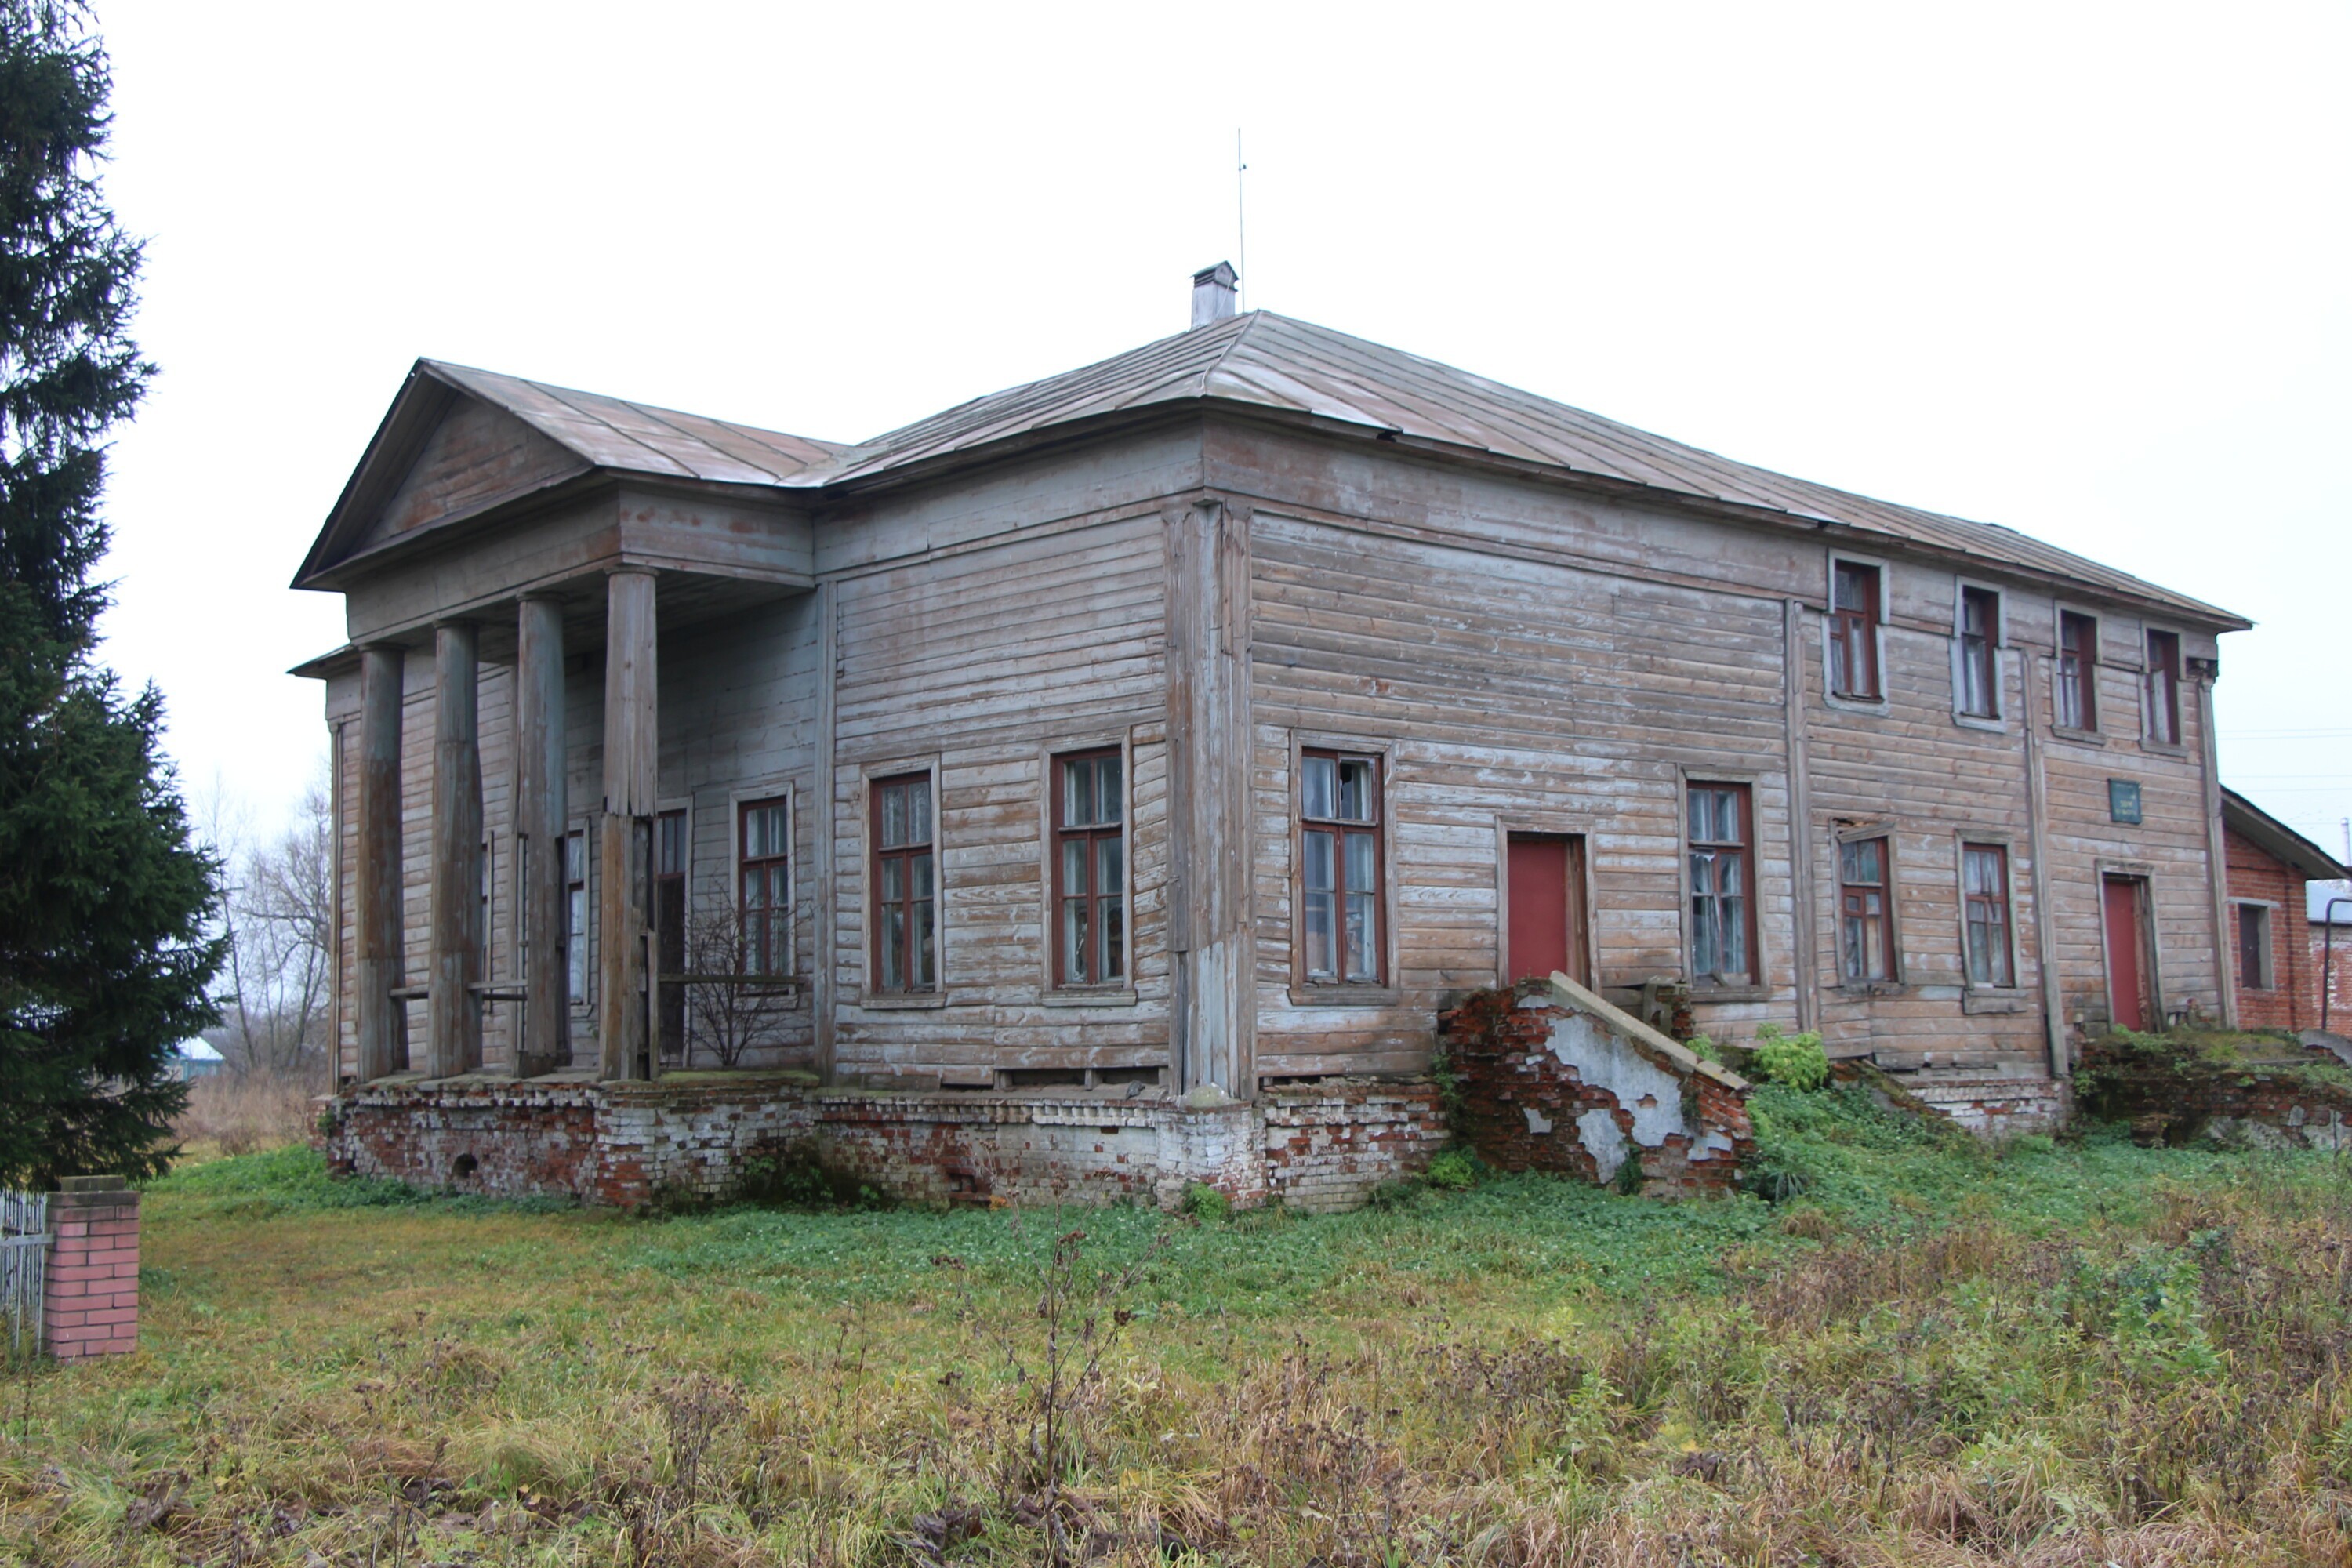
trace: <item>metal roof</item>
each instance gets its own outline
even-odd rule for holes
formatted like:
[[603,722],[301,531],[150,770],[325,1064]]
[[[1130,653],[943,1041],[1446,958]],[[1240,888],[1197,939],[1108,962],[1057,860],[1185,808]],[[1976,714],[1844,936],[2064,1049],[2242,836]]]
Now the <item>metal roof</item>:
[[2125,597],[2169,605],[2204,621],[2242,629],[2243,618],[2009,529],[1879,500],[1735,461],[1436,362],[1262,310],[1168,338],[1086,367],[982,397],[859,445],[829,468],[810,469],[792,483],[831,486],[1058,426],[1157,405],[1207,399],[1329,420],[1685,496],[1770,511],[2078,581]]
[[433,360],[419,360],[419,369],[513,415],[595,466],[626,471],[725,482],[777,484],[851,449],[843,446]]
[[2351,874],[2321,847],[2265,812],[2242,795],[2225,786],[2221,789],[2221,814],[2224,826],[2246,838],[2273,858],[2300,873],[2306,879],[2341,879]]

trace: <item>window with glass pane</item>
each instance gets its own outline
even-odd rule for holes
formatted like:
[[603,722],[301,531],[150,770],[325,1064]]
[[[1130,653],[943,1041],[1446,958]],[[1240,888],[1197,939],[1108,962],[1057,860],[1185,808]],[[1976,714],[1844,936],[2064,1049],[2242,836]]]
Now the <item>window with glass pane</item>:
[[1385,965],[1381,930],[1381,759],[1311,750],[1302,752],[1300,779],[1302,944],[1305,977],[1309,984],[1381,984]]
[[1694,784],[1689,788],[1690,966],[1695,984],[1746,984],[1752,982],[1751,825],[1748,789],[1744,785]]
[[743,803],[739,808],[739,889],[741,947],[741,961],[747,973],[777,975],[790,973],[789,817],[786,800],[781,797]]
[[588,907],[587,900],[587,861],[584,832],[569,832],[564,838],[566,900],[566,952],[569,1000],[584,1004],[589,998]]
[[1839,561],[1832,572],[1832,595],[1829,619],[1832,692],[1840,696],[1876,700],[1882,694],[1879,676],[1876,630],[1881,619],[1881,586],[1879,568]]
[[1051,809],[1054,830],[1055,975],[1057,986],[1110,984],[1125,977],[1123,773],[1121,754],[1113,750],[1054,758]]
[[2095,678],[2097,665],[2096,622],[2092,616],[2075,612],[2062,612],[2060,616],[2057,679],[2056,722],[2060,727],[2087,731],[2097,728]]
[[2179,645],[2177,634],[2152,630],[2147,634],[2147,685],[2148,702],[2148,739],[2162,744],[2179,744],[2180,724],[2179,692]]
[[1998,650],[2000,632],[2000,605],[1998,595],[1990,589],[1964,588],[1960,598],[1960,712],[1969,717],[1994,718],[1999,717]]
[[2273,987],[2270,913],[2268,907],[2256,904],[2242,904],[2238,907],[2240,984],[2244,989],[2267,990]]
[[2013,984],[2007,850],[2002,846],[1969,844],[1961,847],[1968,976],[1971,985],[2006,987]]
[[928,773],[875,780],[871,805],[874,842],[874,984],[882,992],[922,992],[937,988],[937,901],[931,786]]
[[1884,837],[1849,841],[1840,846],[1841,877],[1841,957],[1843,980],[1849,984],[1891,981],[1894,977],[1894,949],[1892,911],[1888,883],[1889,841]]

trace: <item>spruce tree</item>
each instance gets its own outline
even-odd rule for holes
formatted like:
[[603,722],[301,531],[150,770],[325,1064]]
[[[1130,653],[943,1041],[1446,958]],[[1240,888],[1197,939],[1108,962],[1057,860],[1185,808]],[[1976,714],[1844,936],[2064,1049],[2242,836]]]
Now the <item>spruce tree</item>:
[[110,126],[109,63],[82,0],[0,0],[0,1184],[45,1186],[69,1173],[154,1174],[172,1154],[169,1122],[186,1097],[170,1072],[173,1047],[215,1019],[208,991],[223,957],[213,930],[218,868],[194,843],[171,770],[161,751],[163,704],[153,688],[131,697],[94,658],[108,588],[92,577],[109,542],[100,510],[107,432],[132,414],[152,373],[129,335],[142,248],[121,232],[97,178]]

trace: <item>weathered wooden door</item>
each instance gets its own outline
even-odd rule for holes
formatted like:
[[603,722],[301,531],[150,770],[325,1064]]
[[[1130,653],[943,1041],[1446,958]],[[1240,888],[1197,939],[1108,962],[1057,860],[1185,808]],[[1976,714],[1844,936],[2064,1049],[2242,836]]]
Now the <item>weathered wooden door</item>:
[[[656,823],[656,858],[653,895],[658,973],[675,975],[687,970],[687,815],[682,809],[660,813]],[[662,1058],[684,1064],[686,1058],[686,987],[681,984],[658,984],[658,1049]]]
[[1507,906],[1505,936],[1507,979],[1547,976],[1558,970],[1581,984],[1590,984],[1584,934],[1582,838],[1570,836],[1513,833],[1507,839]]
[[2147,1028],[2149,1020],[2142,912],[2144,879],[2109,875],[2103,881],[2107,971],[2112,1022],[2117,1026],[2137,1031]]

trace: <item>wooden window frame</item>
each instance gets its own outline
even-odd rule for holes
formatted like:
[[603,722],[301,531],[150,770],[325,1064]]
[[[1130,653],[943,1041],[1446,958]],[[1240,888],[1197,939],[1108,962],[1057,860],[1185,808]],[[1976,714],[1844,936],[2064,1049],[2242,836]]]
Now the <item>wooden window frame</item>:
[[[947,1004],[951,943],[940,791],[941,769],[940,759],[934,755],[869,763],[860,767],[858,802],[864,905],[860,925],[865,947],[862,983],[856,1006],[872,1010],[942,1008]],[[934,985],[927,991],[888,991],[880,986],[878,847],[880,836],[874,811],[877,784],[917,775],[927,776],[930,786],[933,868]]]
[[[1902,943],[1896,847],[1898,833],[1891,822],[1876,821],[1845,826],[1833,835],[1832,886],[1835,889],[1832,952],[1836,975],[1836,989],[1847,994],[1886,994],[1906,988],[1907,983]],[[1886,957],[1887,974],[1882,978],[1849,979],[1845,961],[1845,895],[1848,886],[1867,887],[1871,884],[1850,884],[1845,880],[1844,858],[1848,845],[1877,840],[1883,844],[1881,894],[1883,901],[1881,938]]]
[[[572,817],[565,828],[565,930],[567,1005],[576,1016],[590,1014],[594,1009],[597,976],[593,940],[596,913],[596,841],[589,817]],[[570,876],[569,855],[572,843],[578,841],[581,852],[580,877],[575,880]],[[573,890],[579,891],[581,921],[576,931],[571,924]],[[576,964],[579,982],[578,990],[572,990],[572,976]]]
[[[1891,568],[1885,561],[1849,552],[1834,552],[1829,554],[1822,625],[1822,646],[1824,698],[1830,706],[1851,711],[1884,714],[1889,710],[1885,637]],[[1837,585],[1840,570],[1845,566],[1868,572],[1874,584],[1872,605],[1864,623],[1869,634],[1864,644],[1871,661],[1874,689],[1865,693],[1837,689],[1837,649],[1842,640],[1840,624],[1853,615],[1837,608]]]
[[1594,831],[1590,820],[1581,816],[1542,814],[1516,813],[1496,816],[1495,826],[1496,881],[1496,987],[1510,985],[1509,921],[1510,900],[1509,844],[1514,836],[1583,841],[1580,859],[1581,907],[1569,910],[1570,948],[1580,952],[1596,991],[1600,984],[1593,879]]
[[[2006,621],[2007,595],[1997,584],[1963,578],[1956,580],[1952,646],[1953,719],[1962,726],[1998,731],[2007,728],[2006,679],[2008,632]],[[1972,639],[1968,629],[1968,610],[1972,596],[1987,596],[1990,602],[1990,626],[1983,645],[1984,675],[1990,710],[1974,712],[1966,706]]]
[[750,914],[743,902],[743,875],[751,858],[744,854],[746,814],[752,809],[781,805],[784,821],[784,854],[757,858],[762,866],[781,858],[784,866],[782,904],[783,918],[782,967],[762,973],[780,978],[798,977],[797,921],[799,901],[799,851],[797,793],[788,780],[766,785],[736,790],[730,796],[730,839],[729,896],[748,941]]
[[[2142,743],[2147,748],[2172,755],[2187,752],[2181,689],[2186,669],[2185,639],[2178,629],[2144,622],[2141,630],[2141,672]],[[2168,638],[2171,657],[2170,668],[2161,672],[2167,677],[2168,700],[2159,706],[2157,690],[2156,637]],[[2169,735],[2159,735],[2156,729],[2159,714],[2168,721]]]
[[[2100,673],[2106,664],[2103,657],[2104,621],[2097,612],[2059,601],[2053,606],[2051,702],[2052,731],[2059,738],[2095,744],[2104,742],[2105,733],[2102,728],[2104,704],[2100,689]],[[2088,627],[2087,663],[2083,667],[2081,687],[2086,708],[2087,725],[2074,726],[2064,723],[2062,693],[2064,687],[2065,628],[2069,617],[2083,621]]]
[[[2235,899],[2231,900],[2233,930],[2236,938],[2231,964],[2233,977],[2240,990],[2269,994],[2279,991],[2277,969],[2277,916],[2279,906],[2268,900]],[[2258,917],[2263,931],[2260,961],[2261,975],[2258,982],[2246,981],[2242,967],[2245,923],[2249,913]]]
[[[1695,1001],[1715,1002],[1767,999],[1770,994],[1762,944],[1760,820],[1756,807],[1757,780],[1753,775],[1710,772],[1702,773],[1678,770],[1675,808],[1677,821],[1680,963]],[[1701,788],[1736,790],[1740,797],[1746,839],[1736,847],[1745,851],[1746,879],[1743,921],[1748,963],[1748,978],[1742,983],[1699,975],[1694,962],[1694,904],[1698,895],[1691,878],[1691,864],[1697,847],[1716,846],[1716,842],[1693,839],[1690,793]]]
[[[1127,1006],[1135,1005],[1134,842],[1135,795],[1133,744],[1128,731],[1065,738],[1047,742],[1041,752],[1040,818],[1042,916],[1040,999],[1045,1005],[1068,1006]],[[1062,926],[1061,844],[1075,832],[1095,837],[1110,837],[1109,828],[1065,829],[1062,825],[1062,763],[1083,757],[1117,756],[1121,773],[1121,815],[1116,829],[1123,868],[1122,886],[1117,897],[1121,926],[1121,974],[1114,980],[1075,983],[1065,979]]]
[[[2022,991],[2018,933],[2017,890],[2014,845],[2007,837],[1962,831],[1956,837],[1956,887],[1958,898],[1962,984],[1969,994],[2010,995]],[[2009,977],[2005,982],[1977,979],[1972,970],[1970,934],[1970,896],[1968,890],[1968,856],[1971,850],[1991,850],[2000,854],[2001,877],[2000,901],[2003,920],[2003,959]]]
[[[1290,1000],[1296,1007],[1391,1006],[1402,1002],[1402,989],[1396,982],[1399,958],[1395,870],[1395,808],[1399,784],[1394,743],[1343,734],[1296,731],[1292,732],[1285,807],[1290,863],[1286,878],[1290,900]],[[1379,808],[1373,830],[1376,850],[1376,883],[1373,906],[1380,927],[1375,944],[1381,979],[1374,983],[1308,979],[1305,876],[1307,822],[1304,814],[1304,763],[1313,752],[1373,760],[1378,764]]]

